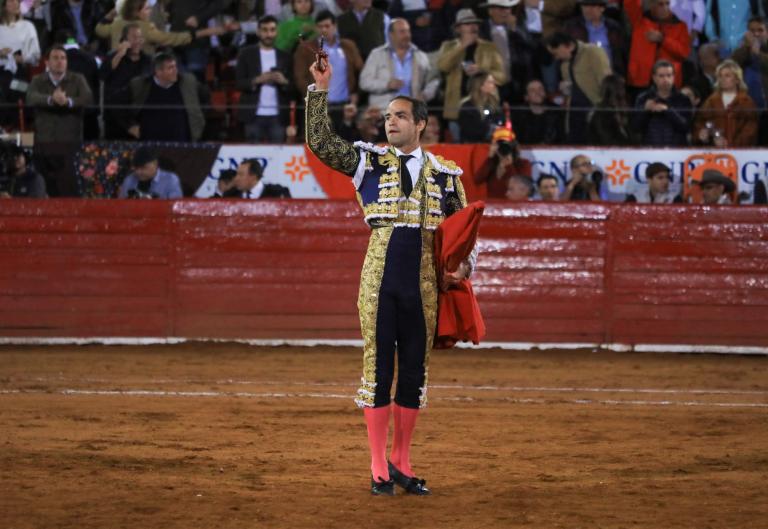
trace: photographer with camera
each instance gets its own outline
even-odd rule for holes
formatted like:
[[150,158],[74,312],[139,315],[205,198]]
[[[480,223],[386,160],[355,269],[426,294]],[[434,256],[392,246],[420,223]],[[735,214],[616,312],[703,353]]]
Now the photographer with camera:
[[148,147],[139,147],[133,154],[132,164],[134,169],[125,179],[120,187],[118,198],[153,199],[181,199],[183,195],[179,178],[175,173],[159,169],[158,156],[154,150]]
[[499,128],[494,132],[488,153],[488,157],[474,175],[474,181],[476,185],[487,184],[487,198],[502,199],[506,198],[510,177],[515,176],[520,176],[531,179],[531,163],[520,155],[517,142],[514,133],[504,128]]
[[28,164],[28,155],[23,148],[14,144],[0,144],[0,198],[15,198],[19,197],[32,198],[48,198],[44,178]]
[[565,201],[597,201],[601,200],[600,189],[603,179],[603,175],[589,158],[583,155],[577,155],[570,161],[571,178],[566,185],[562,200]]

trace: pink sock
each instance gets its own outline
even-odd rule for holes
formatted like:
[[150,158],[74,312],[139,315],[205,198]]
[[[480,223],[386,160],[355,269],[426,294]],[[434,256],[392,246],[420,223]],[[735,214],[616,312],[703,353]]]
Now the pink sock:
[[371,473],[375,481],[390,480],[386,458],[386,451],[388,434],[390,410],[391,406],[387,406],[375,408],[364,408],[364,414],[367,427],[369,447],[371,454]]
[[393,410],[394,426],[392,447],[389,461],[400,470],[400,462],[402,451],[402,437],[401,414],[402,407],[396,404],[392,405]]
[[393,446],[390,460],[402,473],[410,477],[414,476],[410,463],[410,447],[419,409],[407,408],[394,404],[394,409],[395,425]]

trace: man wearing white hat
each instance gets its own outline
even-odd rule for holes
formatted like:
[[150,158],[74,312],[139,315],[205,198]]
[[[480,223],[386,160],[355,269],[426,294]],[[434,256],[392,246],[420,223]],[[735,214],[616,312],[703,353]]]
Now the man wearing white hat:
[[[473,75],[481,71],[491,74],[501,86],[508,80],[505,72],[502,57],[492,42],[479,38],[479,27],[482,22],[471,9],[460,9],[456,16],[456,21],[453,26],[457,38],[443,42],[438,54],[437,66],[441,73],[445,75],[445,91],[443,116],[447,120],[453,122],[458,118],[461,98],[467,95],[467,81]],[[458,127],[454,127],[451,130],[453,134]],[[456,136],[454,140],[460,139]]]
[[478,6],[487,9],[488,19],[483,22],[480,28],[480,37],[494,43],[501,56],[508,82],[499,89],[503,100],[510,100],[517,103],[523,101],[525,81],[535,76],[533,68],[533,53],[536,46],[523,24],[518,24],[517,18],[512,14],[512,8],[520,3],[520,0],[491,0]]

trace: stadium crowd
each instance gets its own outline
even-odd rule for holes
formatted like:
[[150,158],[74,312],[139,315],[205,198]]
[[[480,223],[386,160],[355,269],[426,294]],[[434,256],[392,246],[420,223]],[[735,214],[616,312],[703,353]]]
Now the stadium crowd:
[[[0,124],[6,132],[34,130],[34,156],[25,160],[24,174],[35,173],[23,188],[39,193],[41,175],[51,196],[76,195],[73,154],[84,140],[163,141],[302,142],[302,100],[310,79],[308,69],[321,42],[335,73],[329,91],[330,115],[338,133],[347,140],[384,141],[382,110],[394,95],[407,95],[427,101],[431,112],[424,143],[491,143],[488,161],[471,177],[489,183],[489,196],[550,196],[551,178],[531,182],[531,164],[519,156],[520,145],[578,145],[747,147],[768,145],[768,49],[767,0],[117,0],[0,0]],[[579,178],[577,159],[571,162],[572,178],[555,195],[562,199],[595,199],[598,195]],[[19,152],[8,153],[5,173],[12,174]],[[14,195],[0,183],[0,195]],[[666,194],[661,188],[650,197]]]

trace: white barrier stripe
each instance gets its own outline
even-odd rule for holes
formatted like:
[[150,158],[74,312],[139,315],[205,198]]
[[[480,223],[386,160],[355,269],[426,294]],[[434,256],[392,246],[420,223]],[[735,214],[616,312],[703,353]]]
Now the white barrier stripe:
[[[501,386],[489,385],[477,386],[454,384],[430,384],[429,387],[435,389],[452,389],[468,391],[530,392],[605,393],[676,394],[685,394],[702,395],[706,394],[725,395],[768,395],[768,390],[690,389],[619,388],[569,387],[528,386]],[[201,379],[149,379],[145,380],[133,380],[132,383],[149,384],[204,384],[227,385],[307,386],[312,387],[356,387],[360,384],[353,383],[331,382],[299,382],[222,379],[212,381]],[[113,384],[120,381],[116,379],[84,378],[70,378],[61,377],[13,377],[16,382],[29,381],[37,382],[104,383]]]
[[[34,390],[0,390],[0,395],[17,394],[58,394],[66,396],[141,396],[164,397],[216,398],[225,397],[264,398],[306,398],[353,399],[355,395],[324,393],[261,393],[241,392],[185,391],[129,390],[87,390],[65,389],[56,391]],[[531,399],[520,399],[507,397],[493,400],[522,404],[538,404],[553,405],[557,404],[600,405],[666,406],[685,406],[747,408],[768,408],[768,403],[733,403],[694,401],[684,401],[608,400],[577,399],[563,400]],[[431,399],[450,401],[478,402],[485,400],[466,396],[446,397],[437,396]]]
[[[179,337],[91,337],[85,338],[63,337],[0,337],[0,345],[87,345],[91,344],[112,345],[165,345],[189,343],[236,343],[270,347],[283,346],[310,347],[319,346],[350,347],[362,348],[364,342],[359,339],[238,339],[203,338],[190,339]],[[527,342],[484,342],[476,346],[469,343],[457,343],[454,348],[479,350],[494,349],[514,350],[591,349],[599,349],[620,352],[685,353],[757,355],[768,355],[768,348],[763,346],[674,344],[636,344],[580,342],[547,343]]]

